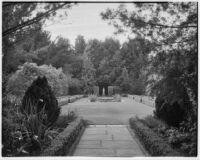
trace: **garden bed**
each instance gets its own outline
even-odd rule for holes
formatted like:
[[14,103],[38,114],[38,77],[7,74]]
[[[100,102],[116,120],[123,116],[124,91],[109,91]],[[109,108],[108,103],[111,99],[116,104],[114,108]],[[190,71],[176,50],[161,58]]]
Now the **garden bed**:
[[184,155],[173,149],[166,141],[153,131],[153,130],[143,123],[137,118],[131,118],[129,121],[131,127],[135,132],[141,142],[145,148],[149,153],[150,155],[155,156],[184,156]]
[[83,120],[84,119],[78,118],[76,120],[70,123],[64,131],[63,131],[58,135],[56,137],[51,143],[50,146],[45,149],[40,155],[41,156],[62,156],[69,155],[73,152],[74,146],[74,144],[77,140],[82,134],[85,128],[85,124]]

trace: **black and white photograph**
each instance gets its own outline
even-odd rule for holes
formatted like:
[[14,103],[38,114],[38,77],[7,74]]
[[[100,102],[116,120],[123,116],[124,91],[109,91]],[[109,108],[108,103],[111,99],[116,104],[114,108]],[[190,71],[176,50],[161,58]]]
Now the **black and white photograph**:
[[140,158],[147,159],[151,157],[170,158],[181,158],[185,157],[197,159],[199,155],[198,136],[198,5],[197,1],[92,1],[10,1],[2,0],[1,5],[2,32],[1,45],[2,56],[1,61],[2,94],[1,99],[1,157],[42,158],[85,158]]

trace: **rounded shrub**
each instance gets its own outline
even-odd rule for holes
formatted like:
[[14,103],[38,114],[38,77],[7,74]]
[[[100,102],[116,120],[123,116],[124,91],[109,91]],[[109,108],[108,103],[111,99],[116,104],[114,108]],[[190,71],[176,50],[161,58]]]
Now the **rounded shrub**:
[[68,94],[68,80],[67,76],[63,73],[62,69],[55,69],[57,68],[50,66],[52,65],[47,66],[49,65],[36,66],[38,65],[34,63],[25,63],[24,65],[19,67],[19,69],[9,78],[8,83],[6,89],[8,92],[8,96],[13,97],[14,97],[17,99],[22,99],[27,89],[35,79],[39,76],[44,76],[46,77],[51,88],[53,92],[56,96],[59,96]]

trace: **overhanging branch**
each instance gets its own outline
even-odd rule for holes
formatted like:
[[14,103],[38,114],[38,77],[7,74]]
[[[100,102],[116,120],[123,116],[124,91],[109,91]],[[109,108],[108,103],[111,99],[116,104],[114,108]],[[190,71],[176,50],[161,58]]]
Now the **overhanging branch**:
[[24,22],[23,23],[16,26],[8,29],[4,31],[3,31],[2,35],[3,33],[3,37],[4,37],[15,32],[16,31],[25,27],[33,24],[40,21],[44,18],[49,16],[49,15],[53,13],[57,10],[63,7],[69,3],[65,3],[55,8],[49,10],[43,14],[33,18]]

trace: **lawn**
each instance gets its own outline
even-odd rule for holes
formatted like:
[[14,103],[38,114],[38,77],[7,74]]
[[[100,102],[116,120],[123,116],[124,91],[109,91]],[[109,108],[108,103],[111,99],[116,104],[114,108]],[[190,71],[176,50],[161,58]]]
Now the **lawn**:
[[148,115],[153,114],[153,108],[137,102],[130,98],[124,97],[122,97],[122,102],[90,102],[88,98],[84,98],[75,102],[74,103],[62,106],[62,110],[61,114],[67,114],[69,110],[73,110],[74,111],[80,116],[81,116],[85,119],[90,121],[90,123],[95,124],[116,124],[114,125],[121,124],[128,124],[129,117],[130,118],[136,116],[140,117],[144,117]]

